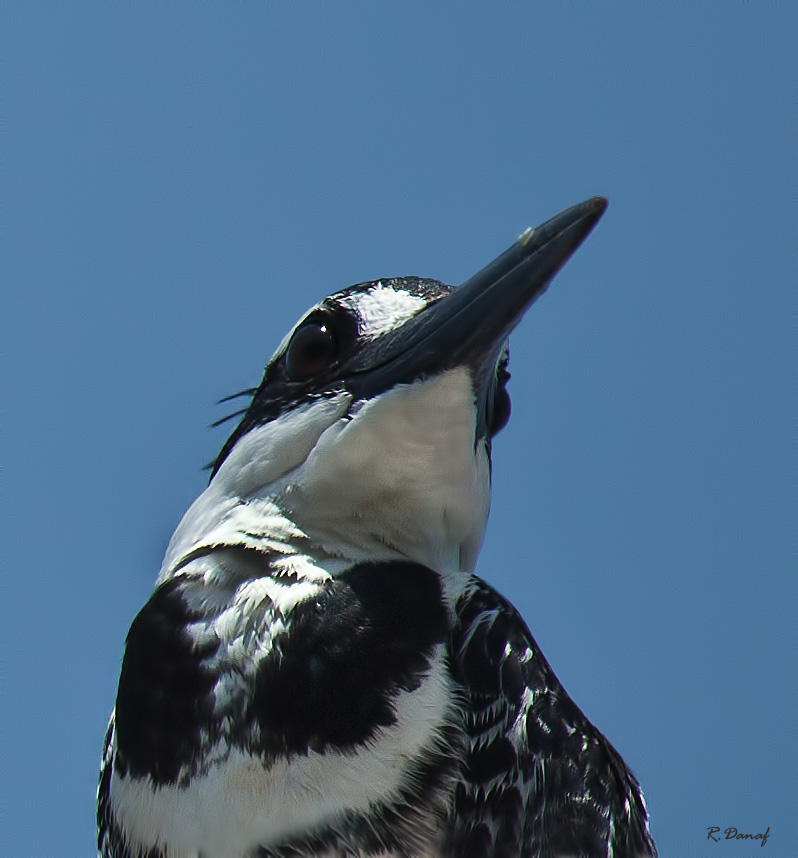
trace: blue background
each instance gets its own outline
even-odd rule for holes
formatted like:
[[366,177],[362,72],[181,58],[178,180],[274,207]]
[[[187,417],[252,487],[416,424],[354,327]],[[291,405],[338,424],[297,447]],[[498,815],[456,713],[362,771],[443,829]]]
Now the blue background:
[[[229,3],[14,3],[3,10],[3,556],[2,854],[16,858],[75,858],[93,853],[93,800],[102,735],[113,700],[126,628],[149,593],[169,535],[208,477],[201,470],[226,437],[206,424],[226,413],[213,401],[257,381],[276,343],[307,307],[336,288],[380,276],[417,274],[459,283],[505,248],[522,230],[595,193],[611,197],[605,219],[512,338],[513,420],[494,446],[494,502],[479,572],[516,603],[572,697],[619,748],[644,785],[661,856],[797,855],[796,762],[795,365],[796,212],[795,4],[419,4]],[[705,840],[709,825],[772,833],[766,846]]]

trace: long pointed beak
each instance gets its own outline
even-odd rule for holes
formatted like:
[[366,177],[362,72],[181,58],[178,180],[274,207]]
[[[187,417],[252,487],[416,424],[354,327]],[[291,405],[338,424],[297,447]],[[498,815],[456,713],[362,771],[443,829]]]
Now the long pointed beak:
[[595,226],[609,204],[605,197],[595,197],[562,212],[535,229],[527,229],[511,247],[453,291],[410,318],[402,327],[388,333],[358,353],[341,368],[349,389],[356,396],[371,396],[398,383],[406,383],[463,364],[479,370],[489,364],[494,367],[506,338]]

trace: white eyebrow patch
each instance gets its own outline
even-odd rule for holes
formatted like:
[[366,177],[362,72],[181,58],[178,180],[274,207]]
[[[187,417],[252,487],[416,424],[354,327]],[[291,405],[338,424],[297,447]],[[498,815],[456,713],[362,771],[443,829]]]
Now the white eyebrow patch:
[[359,318],[361,335],[372,338],[399,326],[428,303],[425,299],[413,295],[405,290],[399,290],[383,286],[380,281],[374,288],[368,292],[350,295],[340,299],[340,303],[356,312]]

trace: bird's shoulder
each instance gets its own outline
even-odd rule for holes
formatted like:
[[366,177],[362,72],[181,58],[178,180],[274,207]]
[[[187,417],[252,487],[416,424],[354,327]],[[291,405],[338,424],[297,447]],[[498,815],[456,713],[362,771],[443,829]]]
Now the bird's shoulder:
[[458,601],[451,636],[452,671],[463,692],[467,752],[462,777],[456,791],[452,830],[452,854],[490,858],[561,858],[565,856],[610,856],[629,858],[657,855],[649,833],[646,807],[637,780],[612,745],[573,702],[557,678],[517,610],[488,584],[475,577],[471,586]]

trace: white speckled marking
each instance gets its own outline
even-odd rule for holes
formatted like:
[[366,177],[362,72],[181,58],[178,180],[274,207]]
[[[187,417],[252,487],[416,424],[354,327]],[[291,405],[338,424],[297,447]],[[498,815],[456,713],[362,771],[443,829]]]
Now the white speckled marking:
[[360,319],[361,335],[372,338],[398,327],[428,303],[425,299],[414,295],[404,290],[385,287],[379,281],[377,286],[368,292],[354,294],[341,299],[340,303],[356,311]]

